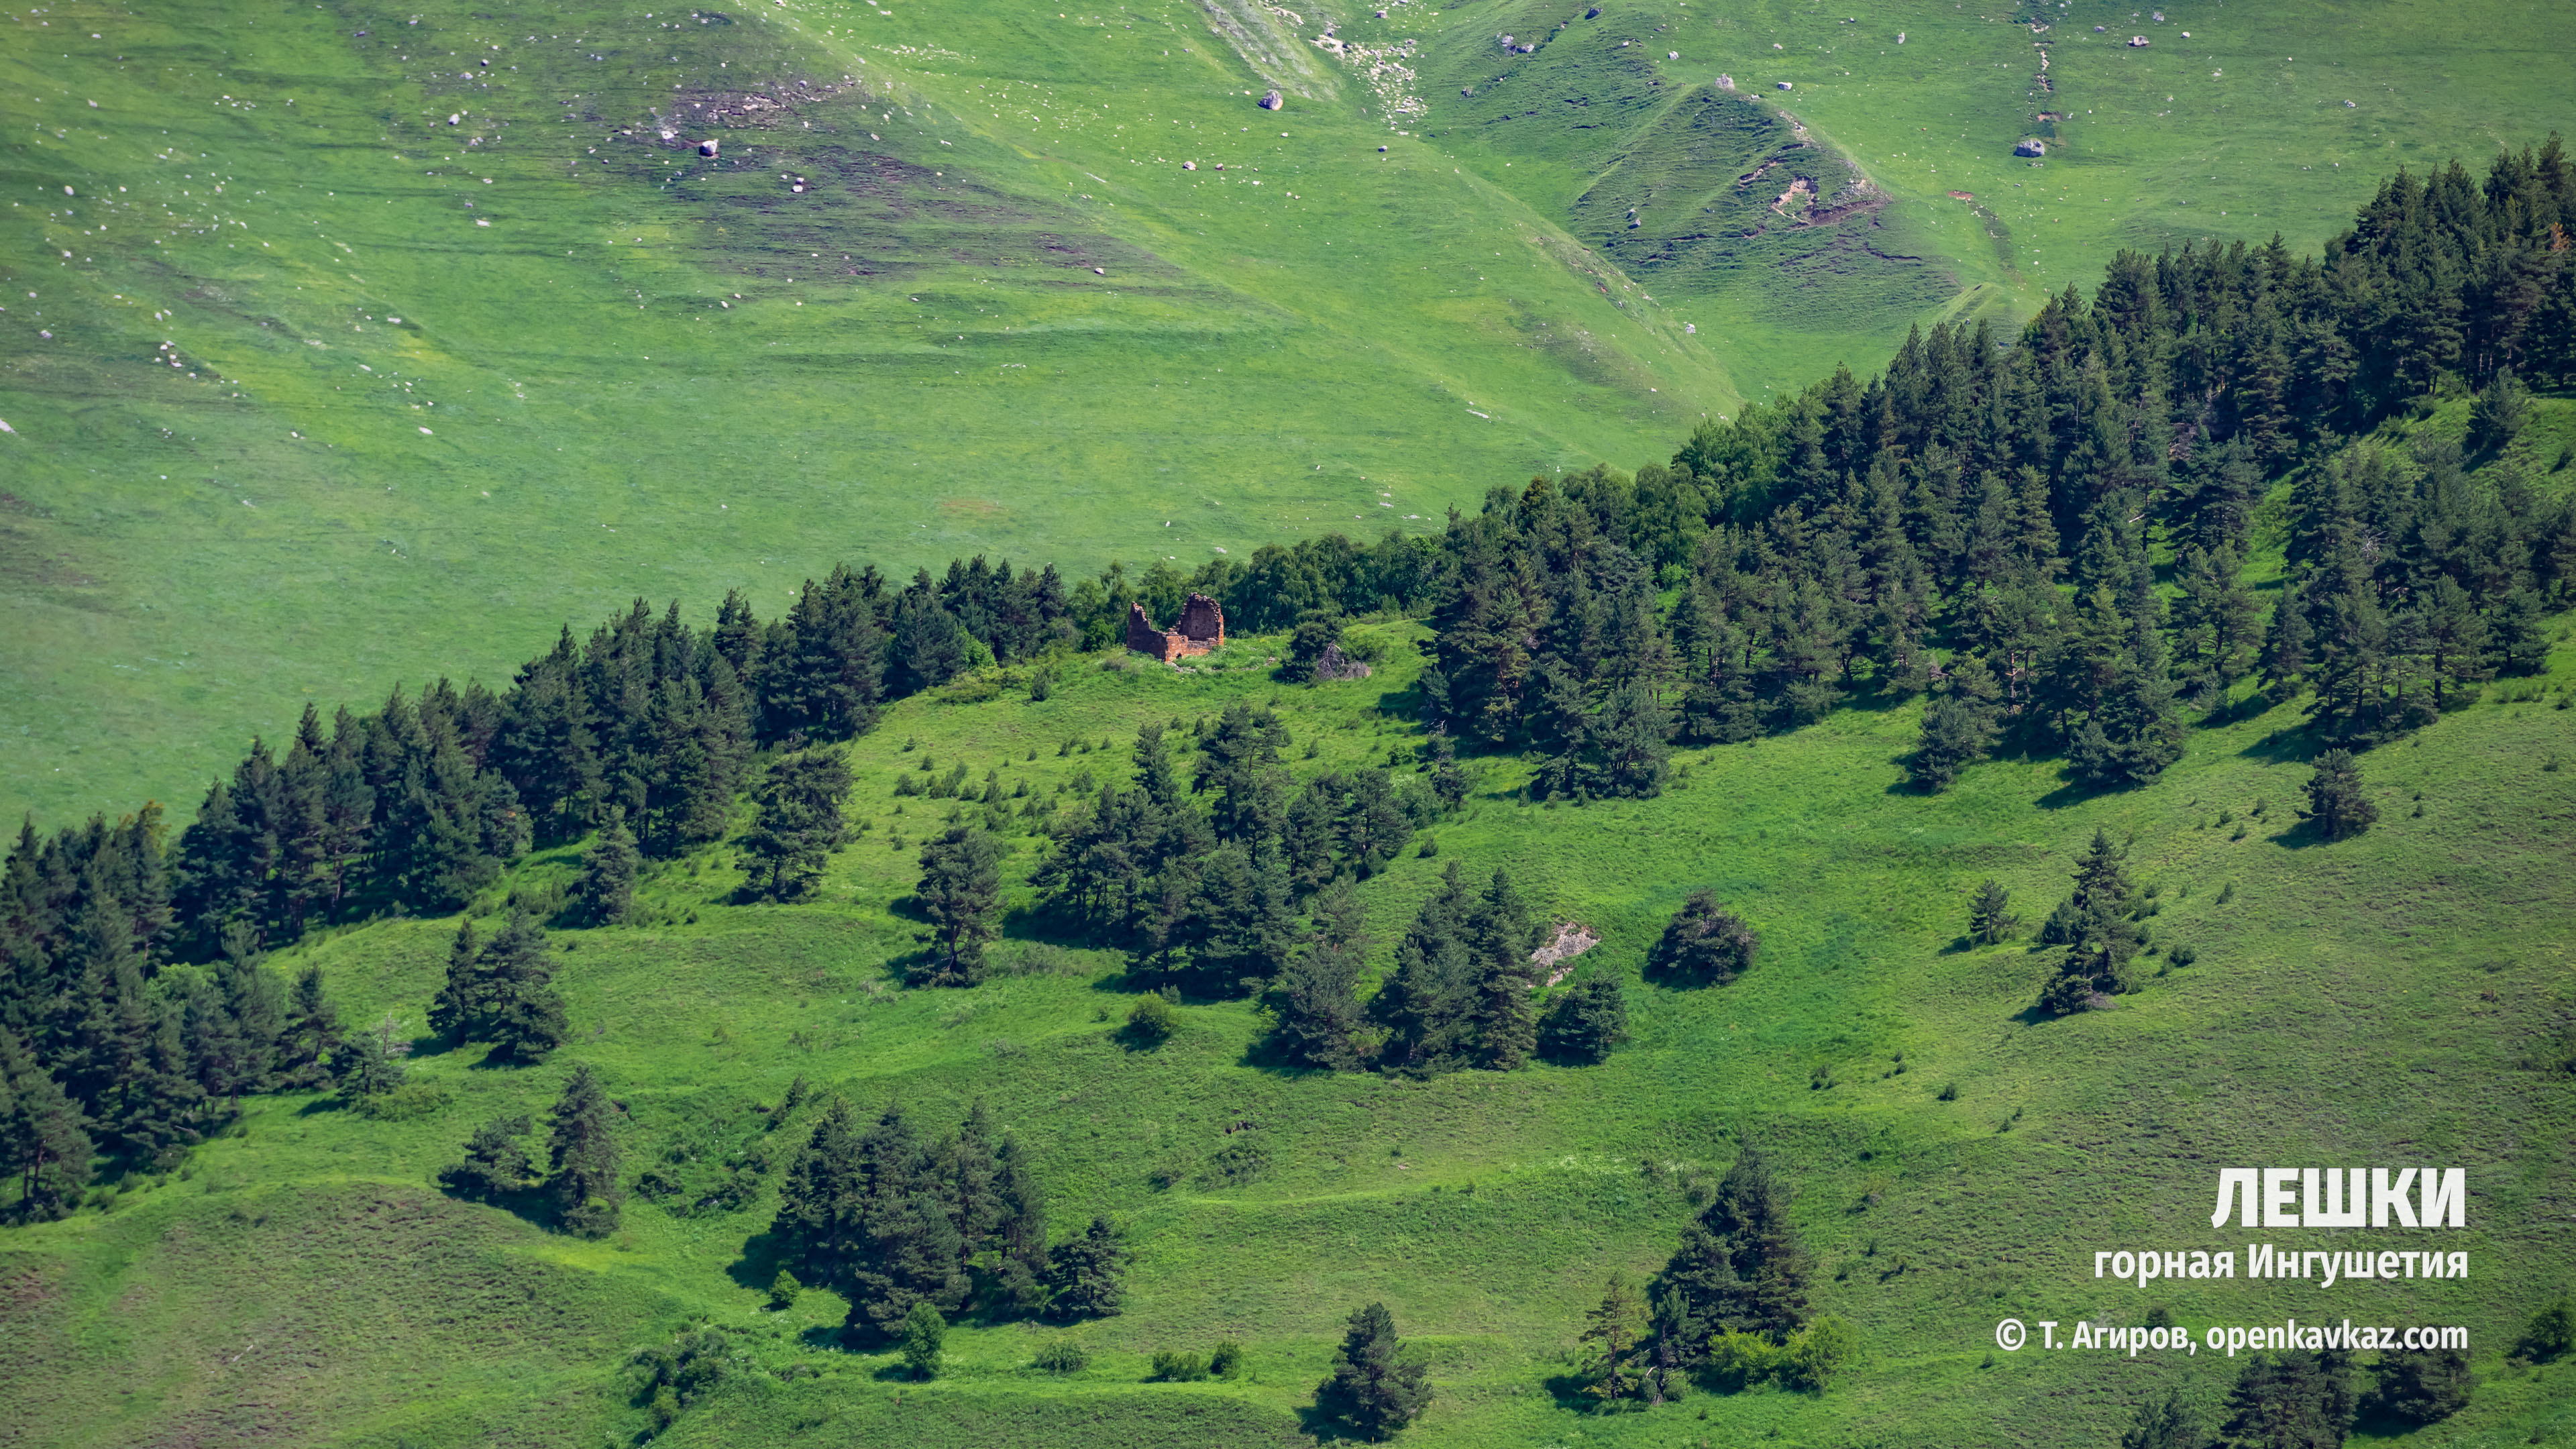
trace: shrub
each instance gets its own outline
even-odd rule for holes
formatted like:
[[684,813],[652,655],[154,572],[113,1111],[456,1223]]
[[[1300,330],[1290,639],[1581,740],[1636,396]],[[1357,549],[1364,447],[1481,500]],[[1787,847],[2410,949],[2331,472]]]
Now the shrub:
[[769,1304],[773,1310],[784,1311],[793,1306],[801,1291],[802,1285],[792,1272],[782,1266],[768,1290]]
[[1695,985],[1724,985],[1751,968],[1760,943],[1758,933],[1738,917],[1717,903],[1711,891],[1694,892],[1668,925],[1647,959],[1647,973]]
[[1183,1351],[1158,1351],[1152,1357],[1152,1378],[1165,1382],[1190,1382],[1207,1378],[1209,1370],[1207,1360],[1198,1353]]
[[918,1380],[934,1379],[942,1369],[946,1322],[936,1306],[926,1301],[914,1303],[903,1322],[900,1352],[907,1369]]
[[2535,1363],[2550,1362],[2576,1349],[2576,1314],[2567,1298],[2561,1297],[2558,1301],[2541,1311],[2534,1319],[2515,1348],[2516,1356]]
[[1224,1340],[1217,1345],[1210,1356],[1209,1371],[1215,1378],[1230,1380],[1238,1376],[1243,1370],[1243,1347],[1238,1341]]
[[1148,995],[1139,999],[1128,1015],[1124,1033],[1134,1043],[1147,1047],[1158,1047],[1172,1035],[1178,1024],[1178,1018],[1170,1003],[1159,995]]
[[1087,1368],[1090,1360],[1086,1351],[1070,1338],[1060,1337],[1048,1342],[1039,1349],[1034,1360],[1036,1367],[1051,1374],[1068,1375],[1080,1372]]
[[2429,1425],[2450,1417],[2468,1405],[2475,1383],[2466,1355],[2457,1349],[2384,1352],[2374,1370],[2374,1387],[2366,1399],[2369,1409],[2411,1424]]

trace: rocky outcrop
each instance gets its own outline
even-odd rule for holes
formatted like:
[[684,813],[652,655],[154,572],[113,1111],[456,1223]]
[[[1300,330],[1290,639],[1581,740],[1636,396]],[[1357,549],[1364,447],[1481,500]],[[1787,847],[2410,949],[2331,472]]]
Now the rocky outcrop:
[[1318,681],[1370,678],[1371,666],[1345,655],[1339,644],[1327,644],[1314,664],[1313,677]]

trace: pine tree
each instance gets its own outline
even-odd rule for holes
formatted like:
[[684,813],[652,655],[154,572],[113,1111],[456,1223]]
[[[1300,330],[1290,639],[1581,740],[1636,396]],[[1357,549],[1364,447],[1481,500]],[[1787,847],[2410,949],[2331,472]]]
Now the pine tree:
[[2375,1385],[2363,1402],[2370,1411],[2414,1425],[2428,1425],[2445,1420],[2468,1406],[2476,1381],[2466,1354],[2457,1349],[2384,1351],[2375,1367]]
[[855,1144],[853,1180],[857,1199],[848,1210],[857,1230],[850,1238],[847,1331],[860,1338],[882,1342],[896,1338],[915,1302],[929,1301],[944,1313],[962,1309],[972,1284],[964,1266],[969,1247],[958,1223],[956,1184],[942,1181],[936,1147],[921,1141],[900,1109],[890,1106]]
[[1466,1004],[1468,1052],[1473,1065],[1494,1070],[1518,1070],[1536,1049],[1537,1013],[1531,994],[1536,984],[1530,957],[1540,929],[1504,871],[1498,868],[1463,925],[1464,942],[1473,965],[1473,984]]
[[2297,1351],[2256,1357],[2241,1370],[2225,1404],[2229,1412],[2216,1440],[2217,1449],[2336,1449],[2345,1442],[2351,1422],[2350,1394],[2338,1367],[2325,1362],[2325,1355]]
[[598,1238],[617,1229],[622,1194],[619,1184],[620,1154],[610,1130],[611,1104],[590,1065],[581,1062],[575,1069],[550,1113],[551,1129],[548,1146],[551,1167],[542,1186],[563,1230],[580,1236]]
[[1351,1314],[1331,1375],[1316,1388],[1317,1413],[1361,1438],[1376,1441],[1392,1437],[1420,1416],[1433,1396],[1426,1369],[1415,1357],[1405,1354],[1390,1313],[1383,1303],[1373,1303]]
[[2305,685],[2314,638],[2307,619],[2307,608],[2296,581],[2285,583],[2265,631],[2260,664],[2267,694],[2276,703],[2294,698]]
[[586,919],[597,924],[621,924],[635,914],[635,888],[642,861],[633,835],[628,828],[623,805],[612,805],[594,842],[582,852],[580,872],[573,893]]
[[492,1011],[493,983],[470,917],[460,921],[458,933],[452,942],[444,984],[429,1009],[428,1020],[431,1030],[457,1044],[482,1037],[487,1030]]
[[995,937],[1000,904],[1000,843],[985,831],[962,825],[953,827],[924,846],[919,858],[922,872],[913,898],[933,927],[922,939],[931,943],[932,968],[922,976],[922,984],[966,986],[982,979],[985,945]]
[[1650,798],[1660,794],[1668,771],[1672,717],[1650,687],[1642,682],[1630,682],[1613,691],[1588,730],[1588,745],[1599,762],[1594,776],[1601,794],[1614,797]]
[[2007,939],[2019,928],[2018,918],[2009,914],[2009,893],[1996,881],[1990,878],[1981,883],[1972,902],[1969,936],[1979,945],[1993,945]]
[[[2075,889],[2062,913],[2069,919],[2061,927],[2069,942],[2057,976],[2043,994],[2043,1005],[2051,1011],[2066,1013],[2101,1004],[2098,1000],[2130,989],[2128,966],[2141,945],[2141,935],[2133,916],[2132,889],[2124,870],[2125,850],[2113,843],[2099,827],[2075,874]],[[2052,932],[2061,929],[2058,917],[2051,917]]]
[[816,750],[782,757],[772,765],[757,794],[758,810],[754,826],[742,843],[751,889],[763,899],[780,900],[802,895],[819,875],[829,854],[844,842],[841,802],[851,788],[847,765],[836,755]]
[[2142,1403],[2132,1425],[2121,1436],[2119,1449],[2202,1449],[2202,1443],[2192,1418],[2179,1395],[2169,1393]]
[[1312,906],[1312,928],[1281,978],[1276,994],[1271,1042],[1280,1059],[1291,1065],[1328,1070],[1356,1070],[1361,1064],[1363,1015],[1356,991],[1365,956],[1364,916],[1356,895],[1347,882],[1337,882],[1318,895]]
[[94,1147],[84,1115],[15,1033],[0,1026],[0,1167],[18,1179],[18,1199],[14,1211],[21,1220],[45,1221],[70,1214],[90,1181]]
[[1757,1150],[1747,1145],[1721,1180],[1715,1199],[1683,1231],[1680,1246],[1654,1284],[1656,1330],[1687,1363],[1704,1362],[1711,1339],[1728,1331],[1761,1334],[1774,1344],[1782,1343],[1804,1322],[1811,1262],[1787,1214],[1789,1194]]
[[500,1206],[532,1186],[537,1176],[535,1165],[520,1140],[533,1130],[532,1120],[524,1114],[513,1117],[496,1117],[477,1129],[467,1142],[462,1159],[441,1170],[438,1184],[452,1196]]
[[1936,793],[1948,788],[1966,766],[1984,760],[2000,734],[1995,709],[1954,693],[1938,696],[1925,706],[1920,725],[1918,745],[1907,765],[1910,780],[1917,788]]
[[1545,1059],[1565,1065],[1589,1065],[1604,1061],[1616,1045],[1628,1039],[1625,997],[1618,977],[1605,974],[1582,979],[1551,999],[1537,1027],[1537,1050]]
[[1666,977],[1686,986],[1725,985],[1752,968],[1760,942],[1759,934],[1737,916],[1718,904],[1712,891],[1695,891],[1671,920],[1648,956],[1647,975]]
[[515,910],[506,925],[480,952],[479,964],[488,988],[481,1038],[494,1043],[494,1059],[533,1065],[563,1043],[569,1034],[562,997],[553,985],[551,955],[544,930],[528,912]]
[[406,1077],[410,1043],[399,1036],[399,1023],[389,1014],[355,1040],[345,1069],[339,1074],[339,1085],[350,1098],[361,1103],[391,1094],[402,1085]]
[[1614,1407],[1623,1399],[1645,1397],[1652,1371],[1644,1299],[1625,1272],[1614,1271],[1607,1281],[1602,1302],[1586,1313],[1586,1327],[1577,1342],[1594,1345],[1582,1367],[1587,1382],[1583,1391],[1605,1409]]
[[1048,1239],[1044,1193],[1026,1145],[1014,1134],[1005,1134],[994,1158],[991,1196],[995,1206],[991,1233],[993,1282],[1002,1308],[1019,1313],[1033,1312],[1044,1302]]
[[2309,806],[2302,814],[2315,821],[2319,832],[2330,842],[2363,833],[2377,818],[2377,810],[2365,794],[2357,762],[2349,752],[2337,748],[2322,753],[2315,762],[2315,772],[2305,788]]
[[1121,1310],[1124,1294],[1123,1276],[1129,1255],[1119,1230],[1104,1216],[1096,1216],[1082,1233],[1056,1245],[1050,1254],[1047,1281],[1052,1293],[1048,1315],[1062,1321],[1117,1315]]

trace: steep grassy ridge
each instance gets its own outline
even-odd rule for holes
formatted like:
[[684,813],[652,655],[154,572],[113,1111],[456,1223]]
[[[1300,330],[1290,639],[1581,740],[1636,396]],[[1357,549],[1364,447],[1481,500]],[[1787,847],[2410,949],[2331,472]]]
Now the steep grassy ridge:
[[[7,156],[9,485],[8,810],[77,811],[151,787],[183,795],[218,756],[302,695],[370,695],[428,664],[502,675],[528,639],[640,590],[706,600],[737,584],[772,612],[803,577],[855,556],[898,569],[980,550],[1095,567],[1109,556],[1197,559],[1330,528],[1426,527],[1489,480],[1656,447],[1735,395],[1714,355],[1662,321],[1638,322],[1556,259],[1572,246],[1549,222],[1412,143],[1379,155],[1387,130],[1360,107],[1306,102],[1277,118],[1243,94],[1259,77],[1178,8],[1140,32],[1007,10],[890,21],[865,43],[777,6],[714,23],[611,9],[398,13],[361,6],[125,13],[99,6],[14,18],[7,102],[26,125]],[[459,617],[477,618],[479,650],[445,649]]]
[[[901,569],[979,550],[1068,563],[1196,559],[1327,528],[1430,527],[1445,506],[1532,471],[1660,455],[1697,417],[1851,360],[1865,370],[1913,319],[1983,309],[2010,315],[2123,246],[2208,236],[2325,235],[2385,170],[2568,124],[2571,92],[2548,49],[2565,7],[2528,7],[2461,29],[2419,4],[2169,14],[2143,52],[2061,8],[2040,37],[1998,6],[1703,9],[1665,0],[1590,8],[1500,1],[1302,12],[1166,0],[1080,13],[1025,4],[771,5],[730,12],[573,4],[122,7],[88,0],[2,16],[0,297],[0,582],[13,623],[0,663],[0,815],[127,808],[139,791],[187,802],[253,729],[277,730],[304,698],[367,698],[437,667],[496,678],[560,620],[595,618],[639,591],[703,604],[740,585],[772,611],[802,577],[850,556]],[[2007,155],[2025,132],[2056,147],[2039,169]],[[2035,39],[2050,42],[2052,93],[2037,93]]]

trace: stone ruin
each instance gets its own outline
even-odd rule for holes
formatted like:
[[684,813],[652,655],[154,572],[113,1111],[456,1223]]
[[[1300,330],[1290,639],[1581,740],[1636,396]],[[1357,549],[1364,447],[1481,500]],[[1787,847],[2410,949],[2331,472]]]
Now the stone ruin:
[[1179,620],[1171,630],[1159,630],[1150,622],[1142,602],[1132,603],[1127,625],[1127,648],[1169,664],[1187,656],[1203,654],[1225,647],[1222,606],[1204,594],[1191,593],[1185,603]]

